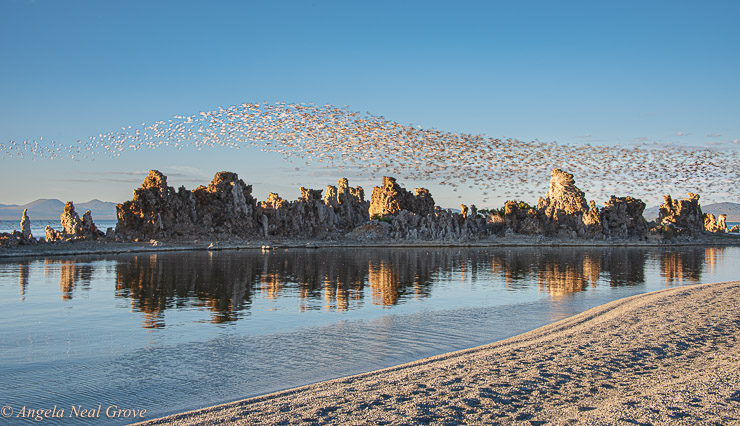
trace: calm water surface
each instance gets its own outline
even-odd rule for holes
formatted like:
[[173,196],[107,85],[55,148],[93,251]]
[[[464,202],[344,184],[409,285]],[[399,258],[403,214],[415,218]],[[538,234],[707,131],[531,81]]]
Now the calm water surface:
[[[43,424],[126,423],[125,419],[106,419],[105,410],[110,406],[147,410],[146,419],[396,364],[511,337],[614,299],[678,285],[737,280],[740,248],[529,248],[363,249],[334,249],[171,253],[0,261],[0,405],[15,409],[64,409],[65,419],[44,419]],[[68,418],[72,407],[87,409],[102,407],[99,419]]]
[[[62,229],[59,218],[55,220],[31,220],[31,230],[33,237],[40,238],[45,236],[45,228],[47,225],[57,230],[61,230]],[[20,216],[17,220],[0,220],[0,233],[9,233],[15,230],[20,231]],[[106,231],[108,227],[115,229],[118,220],[96,220],[93,216],[93,221],[98,229],[104,232]]]

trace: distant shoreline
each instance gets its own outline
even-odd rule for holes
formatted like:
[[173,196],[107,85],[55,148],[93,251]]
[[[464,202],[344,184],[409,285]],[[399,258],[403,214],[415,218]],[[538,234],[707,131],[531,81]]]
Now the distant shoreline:
[[405,240],[401,241],[384,240],[376,241],[358,241],[349,239],[327,240],[315,240],[295,239],[235,241],[201,240],[187,242],[179,241],[121,242],[99,240],[51,243],[19,246],[12,248],[0,248],[0,259],[15,259],[60,256],[70,256],[191,251],[258,250],[267,251],[282,249],[309,248],[428,248],[477,247],[481,248],[510,247],[662,247],[685,246],[740,246],[740,235],[730,234],[714,234],[691,239],[654,242],[643,240],[617,240],[611,241],[579,239],[562,239],[537,236],[524,236],[520,235],[473,241],[428,241],[424,240],[412,241]]
[[[32,233],[44,232],[44,243],[87,241],[97,243],[89,245],[97,252],[121,251],[119,244],[100,248],[99,240],[132,243],[151,241],[155,247],[163,246],[159,241],[167,241],[169,249],[193,249],[193,243],[208,240],[218,242],[207,247],[225,249],[252,246],[255,241],[302,241],[301,245],[427,245],[439,246],[480,245],[648,245],[659,244],[675,245],[703,243],[735,244],[734,236],[708,238],[707,233],[722,234],[737,233],[737,226],[727,228],[726,214],[718,216],[702,212],[699,193],[688,193],[687,198],[674,199],[668,194],[659,208],[658,220],[649,222],[644,218],[645,203],[636,198],[611,196],[602,208],[585,198],[585,193],[575,185],[574,175],[555,167],[550,173],[550,183],[546,198],[539,197],[536,207],[522,201],[509,200],[501,209],[480,210],[474,205],[461,204],[459,213],[438,206],[427,188],[404,189],[393,177],[383,176],[381,186],[374,187],[368,202],[363,187],[350,187],[348,179],[342,178],[324,190],[300,188],[301,198],[289,201],[272,192],[265,201],[258,202],[252,194],[252,186],[248,185],[233,172],[218,172],[207,186],[202,185],[192,190],[168,186],[166,176],[157,170],[150,170],[140,187],[134,190],[133,198],[116,206],[117,218],[115,228],[106,226],[106,232],[96,226],[90,209],[80,216],[73,202],[67,202],[60,217],[61,231],[50,225],[35,230],[28,210],[23,209],[19,230],[0,234],[0,247],[30,246],[37,243]],[[60,248],[20,250],[31,255],[39,252],[56,253]],[[124,251],[147,251],[146,245],[129,245]],[[45,203],[62,203],[57,200],[44,200]],[[80,249],[79,245],[66,251]]]
[[740,337],[740,281],[677,287],[620,299],[521,335],[488,345],[440,355],[389,368],[314,384],[138,423],[142,425],[165,424],[188,425],[224,423],[235,424],[297,424],[309,421],[320,424],[441,423],[448,421],[465,423],[572,422],[600,424],[603,420],[648,423],[663,423],[681,421],[726,424],[740,421],[740,348],[735,343]]

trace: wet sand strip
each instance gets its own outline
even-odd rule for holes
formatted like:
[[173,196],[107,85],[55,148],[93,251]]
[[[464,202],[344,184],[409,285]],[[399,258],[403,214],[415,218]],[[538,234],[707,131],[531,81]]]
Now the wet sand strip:
[[614,424],[652,423],[656,424],[739,423],[740,416],[740,281],[673,288],[614,301],[525,334],[492,344],[424,359],[390,368],[315,384],[226,404],[152,420],[142,424],[174,424],[187,425],[210,424],[423,424],[488,423],[563,424],[569,423]]

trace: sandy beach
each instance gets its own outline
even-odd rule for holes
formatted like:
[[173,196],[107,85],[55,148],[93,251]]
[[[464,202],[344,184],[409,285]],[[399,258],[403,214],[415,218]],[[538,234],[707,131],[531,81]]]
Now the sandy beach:
[[575,423],[598,424],[727,424],[740,422],[740,349],[737,344],[740,334],[740,281],[673,288],[614,301],[525,334],[492,344],[429,358],[393,367],[149,421],[141,424],[290,424],[307,423],[330,424],[476,424],[486,423],[565,424]]

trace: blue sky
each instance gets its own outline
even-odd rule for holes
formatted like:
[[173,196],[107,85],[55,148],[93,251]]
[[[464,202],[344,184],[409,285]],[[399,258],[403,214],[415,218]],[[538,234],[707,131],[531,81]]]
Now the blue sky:
[[[350,110],[367,111],[396,121],[452,131],[531,140],[622,145],[647,142],[728,149],[740,149],[740,2],[633,2],[469,1],[457,2],[411,1],[244,1],[222,2],[169,1],[0,1],[0,142],[42,138],[66,143],[133,124],[161,120],[246,102],[277,101],[348,105]],[[158,168],[170,177],[170,185],[191,187],[207,183],[216,171],[230,170],[254,185],[256,198],[264,199],[271,190],[288,199],[297,199],[299,185],[320,189],[343,176],[340,172],[317,168],[297,172],[275,154],[251,150],[210,149],[205,151],[161,149],[126,153],[114,159],[61,160],[2,158],[0,204],[22,204],[38,198],[57,198],[82,202],[93,198],[119,202],[129,199],[148,169]],[[405,187],[428,186],[439,205],[452,207],[460,203],[448,189],[431,182],[401,182]],[[375,182],[367,176],[350,176],[350,183],[363,185],[368,195]],[[465,202],[476,202],[476,189],[463,193]],[[505,200],[502,195],[488,204],[498,207]]]

